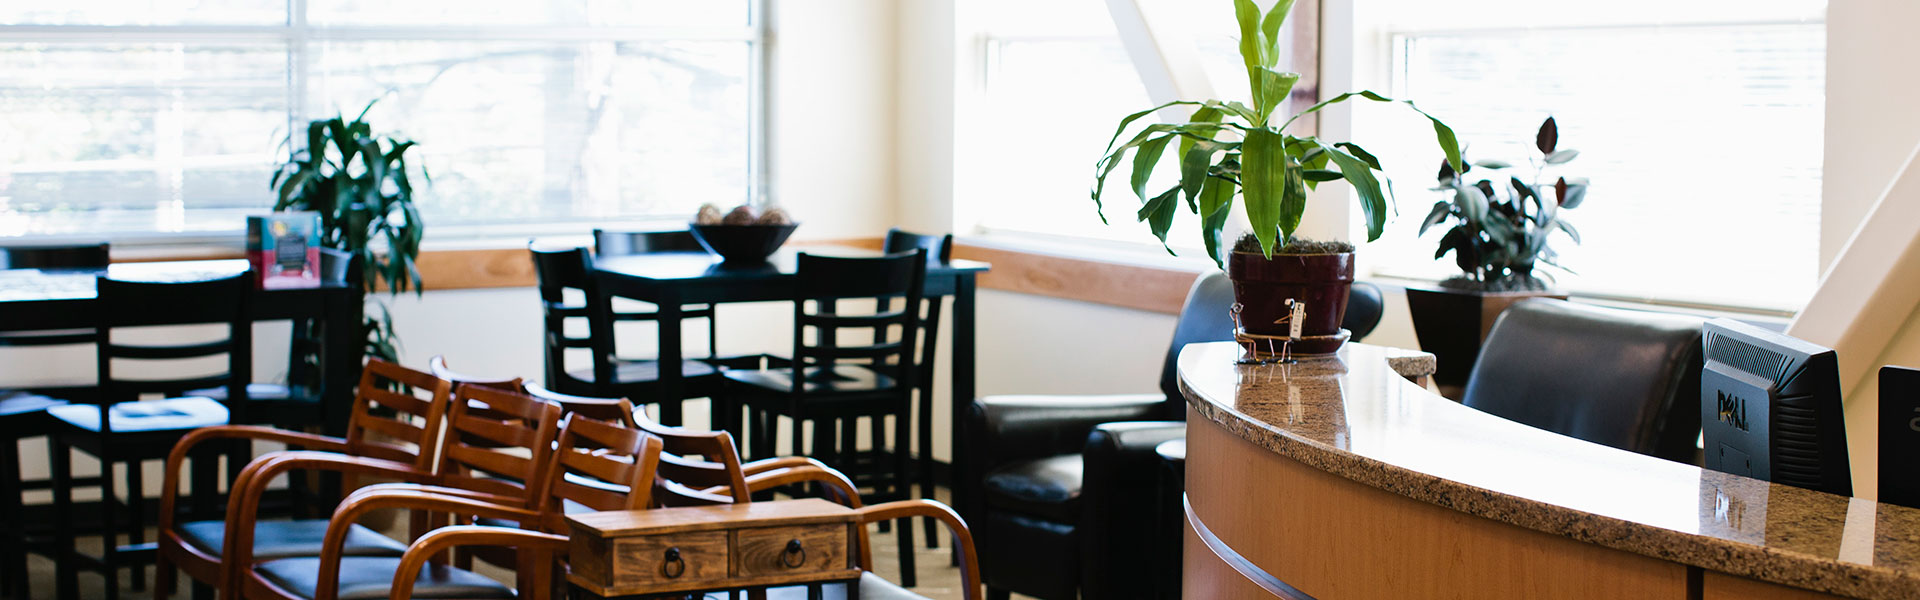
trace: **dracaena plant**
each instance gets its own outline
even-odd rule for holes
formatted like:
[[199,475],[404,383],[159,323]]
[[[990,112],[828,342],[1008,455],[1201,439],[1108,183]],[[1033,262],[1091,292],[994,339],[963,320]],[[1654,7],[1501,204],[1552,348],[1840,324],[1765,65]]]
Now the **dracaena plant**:
[[[1240,35],[1239,48],[1248,76],[1254,106],[1232,100],[1175,101],[1127,116],[1121,122],[1096,168],[1092,197],[1099,212],[1107,178],[1132,152],[1130,188],[1143,204],[1137,215],[1165,245],[1169,227],[1184,198],[1187,209],[1201,217],[1201,235],[1207,253],[1218,264],[1225,264],[1221,235],[1237,195],[1243,200],[1244,212],[1264,256],[1271,258],[1275,248],[1291,242],[1307,205],[1308,193],[1324,181],[1345,180],[1354,188],[1367,224],[1369,242],[1380,236],[1389,212],[1380,161],[1358,145],[1287,133],[1288,128],[1303,116],[1351,99],[1403,103],[1428,119],[1448,163],[1460,166],[1460,153],[1453,129],[1405,101],[1396,101],[1370,91],[1344,93],[1283,119],[1277,113],[1301,76],[1276,68],[1281,53],[1281,29],[1294,0],[1280,0],[1263,14],[1253,0],[1234,0]],[[1123,144],[1119,141],[1137,120],[1174,106],[1197,106],[1185,122],[1147,124]],[[1170,149],[1179,163],[1179,184],[1151,196],[1146,186]]]
[[[1587,194],[1588,180],[1554,175],[1558,168],[1578,157],[1578,150],[1558,148],[1559,135],[1556,121],[1551,116],[1540,126],[1534,143],[1537,152],[1526,159],[1533,170],[1529,181],[1512,172],[1519,168],[1512,162],[1497,160],[1473,160],[1457,171],[1452,163],[1442,163],[1438,177],[1440,186],[1434,190],[1449,193],[1449,199],[1436,202],[1419,228],[1423,236],[1430,228],[1451,221],[1456,224],[1439,239],[1435,260],[1451,252],[1462,274],[1443,283],[1449,287],[1489,291],[1545,290],[1546,284],[1535,272],[1540,263],[1562,269],[1548,241],[1556,231],[1565,233],[1576,245],[1581,240],[1578,231],[1564,217],[1562,211],[1579,207]],[[1472,181],[1469,175],[1481,173],[1493,176]]]
[[[296,149],[274,175],[270,187],[277,191],[275,210],[305,210],[319,213],[323,246],[349,253],[363,265],[364,283],[370,290],[383,283],[392,295],[411,289],[418,294],[422,284],[416,264],[425,227],[415,204],[406,153],[416,143],[375,134],[364,118],[372,103],[350,122],[342,117],[311,121],[306,128],[305,148]],[[367,354],[389,360],[398,360],[397,342],[388,311],[383,304],[367,316]]]

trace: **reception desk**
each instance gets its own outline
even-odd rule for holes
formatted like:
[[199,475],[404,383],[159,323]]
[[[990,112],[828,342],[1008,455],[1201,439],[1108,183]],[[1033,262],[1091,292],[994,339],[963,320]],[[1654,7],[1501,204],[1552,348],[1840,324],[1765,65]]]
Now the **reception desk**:
[[1285,365],[1237,366],[1232,343],[1189,345],[1179,357],[1180,384],[1189,404],[1183,593],[1186,598],[1317,598],[1323,600],[1390,598],[1920,598],[1920,511],[1718,473],[1570,438],[1502,419],[1452,402],[1409,380],[1432,370],[1427,355],[1351,343],[1336,357]]

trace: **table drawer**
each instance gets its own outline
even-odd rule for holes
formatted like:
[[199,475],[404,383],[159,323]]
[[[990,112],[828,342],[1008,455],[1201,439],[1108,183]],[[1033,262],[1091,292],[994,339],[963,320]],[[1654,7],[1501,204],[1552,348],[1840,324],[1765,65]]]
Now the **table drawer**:
[[735,574],[740,577],[749,577],[829,572],[849,569],[849,527],[843,523],[743,529],[736,530],[734,548]]
[[666,536],[646,536],[615,540],[614,547],[612,587],[618,587],[680,585],[700,582],[724,580],[728,578],[729,554],[728,534],[722,530]]

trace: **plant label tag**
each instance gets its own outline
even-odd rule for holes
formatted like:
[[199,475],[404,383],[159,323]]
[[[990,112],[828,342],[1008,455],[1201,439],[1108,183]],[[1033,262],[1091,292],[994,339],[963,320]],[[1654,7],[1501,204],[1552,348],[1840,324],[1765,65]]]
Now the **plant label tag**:
[[1293,340],[1298,340],[1302,338],[1304,322],[1306,319],[1306,305],[1304,302],[1292,302],[1289,320],[1290,334],[1289,338]]

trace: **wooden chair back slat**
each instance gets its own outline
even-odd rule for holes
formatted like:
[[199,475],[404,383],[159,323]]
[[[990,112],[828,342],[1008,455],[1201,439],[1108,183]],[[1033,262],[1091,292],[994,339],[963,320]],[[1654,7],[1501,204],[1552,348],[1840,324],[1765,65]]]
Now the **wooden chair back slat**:
[[[629,427],[646,433],[660,440],[663,449],[657,469],[659,476],[653,492],[657,504],[664,506],[706,505],[749,501],[744,472],[736,446],[730,434],[724,431],[706,432],[662,425],[647,418],[626,399],[591,398],[558,393],[535,384],[529,386],[529,393],[557,404],[580,415],[617,417]],[[700,493],[696,490],[721,485],[729,486],[730,496]]]
[[[376,359],[370,359],[362,372],[345,439],[355,454],[408,462],[424,470],[432,466],[434,457],[439,447],[440,431],[451,396],[451,383],[428,374]],[[429,393],[430,399],[424,400],[413,395],[392,391],[389,386],[407,388],[416,393]]]
[[548,531],[558,533],[568,531],[564,516],[566,503],[571,502],[596,511],[644,509],[653,506],[653,486],[662,445],[658,438],[615,422],[600,421],[577,414],[571,414],[563,418],[552,467],[545,478],[540,510],[548,522],[544,524]]
[[443,484],[526,498],[528,506],[535,504],[535,498],[525,486],[526,482],[539,481],[545,474],[561,414],[560,407],[542,400],[510,391],[470,383],[456,386],[450,405],[442,451],[436,472],[443,478]]

